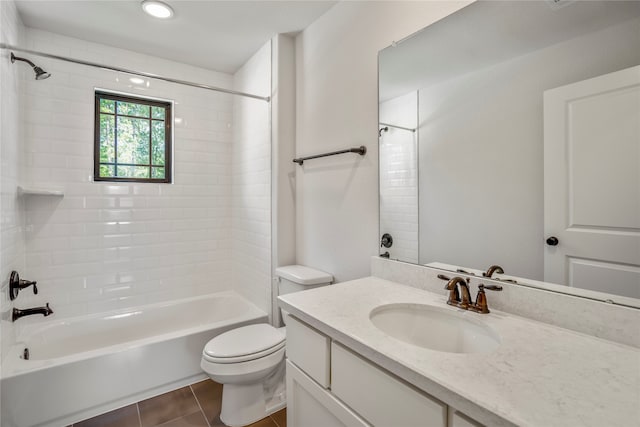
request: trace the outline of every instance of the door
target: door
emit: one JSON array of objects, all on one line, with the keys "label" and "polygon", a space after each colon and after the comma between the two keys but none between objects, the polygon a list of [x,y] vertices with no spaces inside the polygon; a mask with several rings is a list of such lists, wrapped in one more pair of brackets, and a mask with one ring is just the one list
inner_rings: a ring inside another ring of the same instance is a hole
[{"label": "door", "polygon": [[566,284],[573,287],[602,291],[635,298],[640,298],[640,66],[638,66],[546,91],[544,95],[544,221],[545,237],[548,241],[545,247],[545,281]]}]

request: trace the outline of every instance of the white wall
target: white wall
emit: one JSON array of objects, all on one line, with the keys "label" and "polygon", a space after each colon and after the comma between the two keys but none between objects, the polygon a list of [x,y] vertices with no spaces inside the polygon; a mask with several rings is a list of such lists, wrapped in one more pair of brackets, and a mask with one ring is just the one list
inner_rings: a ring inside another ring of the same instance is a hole
[{"label": "white wall", "polygon": [[[53,74],[48,80],[34,81],[29,67],[22,68],[25,78],[25,110],[26,132],[22,143],[28,147],[27,181],[37,186],[49,186],[65,190],[64,198],[27,196],[26,270],[30,279],[38,280],[39,296],[24,290],[17,301],[22,308],[50,302],[57,318],[191,296],[231,288],[231,190],[232,96],[154,80],[139,86],[131,83],[128,75],[34,56],[34,61]],[[174,100],[175,127],[173,184],[92,182],[94,87]],[[37,30],[28,29],[26,48],[231,88],[232,76],[140,54]],[[21,325],[37,320],[33,317],[20,320]]]},{"label": "white wall", "polygon": [[[640,52],[628,48],[627,41],[637,37],[640,20],[636,19],[574,39],[420,90],[420,134],[420,264],[436,261],[484,270],[492,264],[500,264],[508,274],[543,281],[543,252],[544,248],[543,221],[544,206],[543,187],[543,91],[632,66],[640,63]],[[598,53],[594,55],[583,54],[590,51]]]},{"label": "white wall", "polygon": [[296,260],[295,241],[295,184],[296,164],[291,161],[295,156],[295,92],[296,88],[295,77],[295,40],[288,35],[280,34],[273,39],[272,66],[272,166],[273,173],[272,190],[272,202],[273,228],[272,244],[274,267],[294,264]]},{"label": "white wall", "polygon": [[[22,62],[10,63],[10,50],[1,50],[0,63],[0,285],[1,291],[0,312],[5,313],[1,321],[0,338],[2,343],[0,355],[3,358],[13,341],[13,325],[7,318],[13,305],[8,296],[8,280],[13,269],[21,273],[25,272],[24,213],[24,204],[17,194],[17,185],[21,178],[24,161],[24,145],[20,113],[21,105],[19,94],[22,86],[20,75],[25,72],[31,72],[30,67]],[[13,1],[0,1],[0,43],[18,45],[23,41],[24,29]]]},{"label": "white wall", "polygon": [[297,262],[321,269],[333,274],[338,282],[368,275],[370,270],[369,256],[378,254],[378,135],[377,54],[379,50],[462,7],[466,2],[399,2],[341,2],[337,4],[301,33],[296,40],[297,87],[296,110],[296,152],[300,156],[365,145],[369,151],[365,157],[351,154],[310,161],[297,168],[296,181],[296,246]]},{"label": "white wall", "polygon": [[293,37],[283,34],[279,34],[272,39],[272,97],[271,104],[272,142],[272,236],[271,240],[272,256],[272,323],[279,326],[281,318],[277,301],[279,280],[274,274],[273,270],[280,266],[295,264],[296,260],[295,207],[295,184],[296,164],[291,161],[295,156],[295,100],[296,96],[295,67],[295,41]]},{"label": "white wall", "polygon": [[387,232],[393,237],[393,245],[389,248],[380,248],[381,253],[388,251],[391,259],[397,259],[414,263],[419,262],[418,232],[419,228],[418,173],[418,133],[385,125],[393,125],[416,130],[418,126],[418,92],[415,91],[380,103],[379,110],[380,123],[379,129],[385,128],[389,129],[380,133],[379,142],[380,236]]},{"label": "white wall", "polygon": [[[271,152],[270,103],[250,98],[236,97],[234,101],[234,114],[235,118],[232,154],[232,251],[233,271],[232,280],[234,289],[264,310],[269,313],[271,301]],[[267,42],[234,76],[234,88],[240,91],[265,96],[271,95],[271,42]]]}]

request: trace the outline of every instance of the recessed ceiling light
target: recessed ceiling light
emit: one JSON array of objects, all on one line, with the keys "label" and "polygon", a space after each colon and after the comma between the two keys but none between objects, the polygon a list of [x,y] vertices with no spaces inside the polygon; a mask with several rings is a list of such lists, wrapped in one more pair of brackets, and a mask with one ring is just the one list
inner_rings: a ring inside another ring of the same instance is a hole
[{"label": "recessed ceiling light", "polygon": [[144,0],[141,4],[143,10],[148,14],[154,17],[162,19],[166,19],[172,17],[174,13],[170,6],[162,2],[155,0]]}]

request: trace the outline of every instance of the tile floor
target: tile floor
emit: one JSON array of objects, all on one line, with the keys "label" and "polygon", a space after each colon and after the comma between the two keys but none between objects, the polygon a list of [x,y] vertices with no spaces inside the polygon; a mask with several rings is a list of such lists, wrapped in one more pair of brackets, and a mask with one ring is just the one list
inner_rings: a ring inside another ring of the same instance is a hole
[{"label": "tile floor", "polygon": [[[208,379],[203,381],[139,402],[75,424],[71,427],[212,427],[226,427],[219,418],[222,394],[222,385]],[[250,425],[250,427],[286,427],[286,408],[268,417]]]}]

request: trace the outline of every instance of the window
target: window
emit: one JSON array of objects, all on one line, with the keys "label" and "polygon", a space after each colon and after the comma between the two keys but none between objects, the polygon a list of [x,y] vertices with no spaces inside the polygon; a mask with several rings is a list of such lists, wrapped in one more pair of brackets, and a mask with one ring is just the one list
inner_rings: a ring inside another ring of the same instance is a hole
[{"label": "window", "polygon": [[131,97],[96,91],[95,96],[95,135],[94,158],[94,181],[152,182],[167,183],[171,182],[171,103],[161,101]]}]

